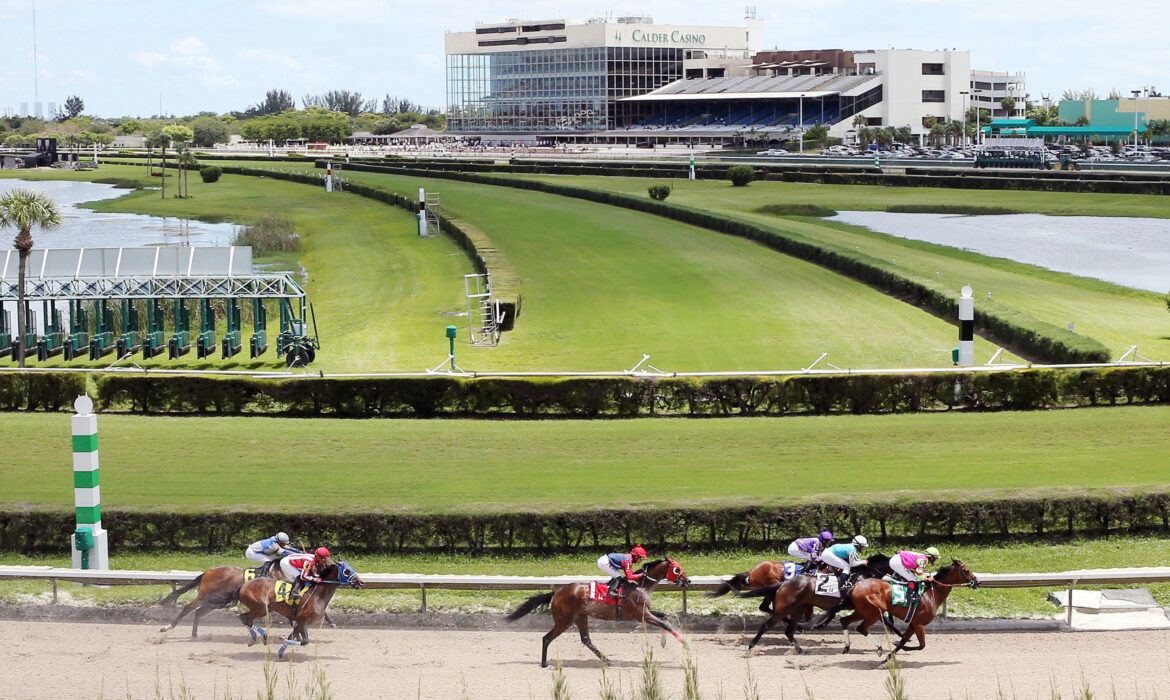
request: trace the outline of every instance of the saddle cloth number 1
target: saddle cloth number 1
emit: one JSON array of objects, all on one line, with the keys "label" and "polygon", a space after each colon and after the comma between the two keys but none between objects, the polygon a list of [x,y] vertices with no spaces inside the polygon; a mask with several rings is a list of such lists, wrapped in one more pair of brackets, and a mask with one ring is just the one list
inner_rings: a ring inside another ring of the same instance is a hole
[{"label": "saddle cloth number 1", "polygon": [[833,574],[829,573],[822,573],[817,575],[817,581],[815,590],[818,595],[822,595],[836,597],[840,597],[839,585],[837,577]]}]

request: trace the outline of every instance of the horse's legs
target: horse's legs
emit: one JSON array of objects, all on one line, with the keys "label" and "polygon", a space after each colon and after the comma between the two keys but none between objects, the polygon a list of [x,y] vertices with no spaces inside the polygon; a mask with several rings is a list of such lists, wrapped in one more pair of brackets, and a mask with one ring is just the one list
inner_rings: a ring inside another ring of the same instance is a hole
[{"label": "horse's legs", "polygon": [[328,612],[326,611],[324,615],[324,622],[330,626],[330,628],[337,628],[337,625]]},{"label": "horse's legs", "polygon": [[752,640],[749,644],[748,648],[749,652],[759,641],[766,632],[780,620],[779,616],[775,614],[772,614],[765,620]]},{"label": "horse's legs", "polygon": [[160,628],[159,632],[167,632],[173,629],[177,625],[180,620],[193,610],[197,608],[201,605],[201,601],[197,598],[196,599],[185,605],[169,625],[164,627]]},{"label": "horse's legs", "polygon": [[609,663],[606,658],[595,646],[591,641],[588,628],[587,617],[583,612],[577,616],[576,622],[579,632],[581,641],[585,646],[596,654],[603,664]]},{"label": "horse's legs", "polygon": [[193,618],[193,624],[191,638],[196,639],[198,635],[198,627],[200,619],[207,613],[210,612],[211,608],[205,608],[201,607],[195,611]]},{"label": "horse's legs", "polygon": [[845,645],[842,653],[844,654],[849,652],[851,647],[850,634],[850,626],[855,622],[861,619],[861,615],[855,611],[841,619],[842,630],[845,638]]},{"label": "horse's legs", "polygon": [[876,619],[872,620],[867,618],[858,626],[857,630],[860,634],[875,643],[878,655],[881,656],[884,652],[884,650],[881,639],[875,636],[871,639],[868,634],[869,629],[879,620]]},{"label": "horse's legs", "polygon": [[646,610],[643,614],[643,621],[648,624],[652,625],[672,634],[684,647],[688,647],[687,643],[676,628],[670,623],[650,610]]},{"label": "horse's legs", "polygon": [[[924,625],[910,623],[905,632],[894,646],[886,657],[887,660],[899,651],[908,651],[921,650],[925,648],[925,644]],[[918,637],[919,645],[915,647],[907,647],[906,645],[912,636]]]},{"label": "horse's legs", "polygon": [[795,650],[795,653],[799,655],[803,652],[794,634],[797,624],[795,616],[790,616],[787,621],[787,624],[785,630],[785,635],[793,645]]},{"label": "horse's legs", "polygon": [[882,618],[882,621],[887,630],[889,630],[894,636],[901,637],[904,633],[904,631],[898,629],[891,614],[887,612]]},{"label": "horse's legs", "polygon": [[565,631],[570,626],[571,621],[559,618],[554,616],[554,626],[542,639],[542,649],[541,668],[547,667],[547,650],[551,642]]}]

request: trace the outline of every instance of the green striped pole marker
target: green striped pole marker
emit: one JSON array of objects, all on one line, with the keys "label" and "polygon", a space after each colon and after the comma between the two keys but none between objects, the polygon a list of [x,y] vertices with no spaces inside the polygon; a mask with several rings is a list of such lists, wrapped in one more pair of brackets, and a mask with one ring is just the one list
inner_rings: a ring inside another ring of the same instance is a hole
[{"label": "green striped pole marker", "polygon": [[[107,533],[101,525],[97,417],[93,412],[93,401],[87,396],[81,396],[73,403],[77,414],[72,417],[73,466],[76,522],[76,531],[71,537],[72,562],[73,568],[108,569],[108,544]],[[92,538],[92,546],[84,556],[78,545],[77,533],[87,528]]]}]

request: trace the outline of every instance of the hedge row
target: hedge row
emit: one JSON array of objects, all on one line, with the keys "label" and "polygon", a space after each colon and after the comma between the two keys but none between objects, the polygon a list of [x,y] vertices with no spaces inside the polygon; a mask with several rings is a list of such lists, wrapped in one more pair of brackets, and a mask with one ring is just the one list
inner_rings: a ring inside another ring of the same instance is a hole
[{"label": "hedge row", "polygon": [[618,378],[532,379],[426,377],[386,377],[263,379],[238,377],[119,374],[101,376],[96,383],[101,409],[173,414],[274,414],[296,416],[380,417],[487,416],[542,417],[629,417],[662,415],[707,416],[869,414],[946,410],[956,408],[979,410],[1031,410],[1077,406],[1170,403],[1170,367],[1133,367],[1074,370],[1022,370],[1001,372],[717,378]]},{"label": "hedge row", "polygon": [[83,373],[50,372],[0,372],[0,410],[10,411],[23,409],[55,411],[72,406],[73,401],[79,396],[86,393],[86,377]]},{"label": "hedge row", "polygon": [[[880,548],[889,538],[937,539],[989,539],[1017,535],[1035,536],[1170,530],[1170,492],[1097,493],[1051,497],[863,503],[829,503],[768,506],[597,509],[577,512],[460,514],[346,513],[306,514],[302,512],[230,511],[175,513],[106,509],[101,516],[114,550],[172,550],[185,548],[242,549],[249,543],[282,529],[312,545],[325,544],[342,553],[397,553],[413,551],[575,552],[643,543],[656,553],[724,547],[781,547],[793,538],[828,527],[840,536],[864,533]],[[68,534],[74,527],[74,513],[61,510],[15,510],[0,513],[0,551],[28,554],[68,552]]]},{"label": "hedge row", "polygon": [[[885,262],[848,249],[825,244],[791,233],[769,230],[757,225],[701,210],[653,200],[649,198],[547,182],[496,177],[471,173],[359,165],[350,165],[350,169],[428,177],[440,177],[489,185],[507,186],[567,196],[641,211],[752,240],[784,253],[819,265],[867,284],[945,319],[957,319],[957,299],[941,290],[904,277]],[[1091,363],[1106,362],[1111,358],[1108,349],[1096,340],[989,302],[980,305],[976,312],[975,325],[976,330],[995,339],[1022,356],[1048,363]]]}]

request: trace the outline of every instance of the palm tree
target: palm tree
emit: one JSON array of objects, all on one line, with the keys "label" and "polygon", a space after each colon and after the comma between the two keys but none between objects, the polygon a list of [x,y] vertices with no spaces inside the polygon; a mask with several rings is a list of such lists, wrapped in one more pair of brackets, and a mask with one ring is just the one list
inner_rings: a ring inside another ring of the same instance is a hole
[{"label": "palm tree", "polygon": [[27,332],[26,323],[27,317],[25,295],[25,282],[27,261],[34,243],[31,233],[34,226],[44,230],[56,229],[61,223],[61,216],[55,201],[42,193],[24,189],[15,189],[0,197],[0,228],[11,226],[19,230],[12,244],[19,254],[17,315],[18,335],[20,342],[17,360],[22,369],[25,365],[26,345],[24,341]]}]

